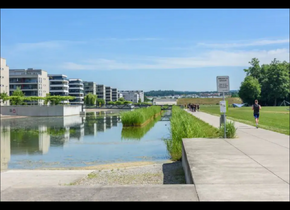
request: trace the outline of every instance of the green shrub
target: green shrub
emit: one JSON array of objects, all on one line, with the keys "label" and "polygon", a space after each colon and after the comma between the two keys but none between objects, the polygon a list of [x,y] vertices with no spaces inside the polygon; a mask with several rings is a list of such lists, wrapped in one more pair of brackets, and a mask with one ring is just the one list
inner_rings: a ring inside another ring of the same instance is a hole
[{"label": "green shrub", "polygon": [[[226,122],[226,138],[235,138],[236,136],[236,132],[237,128],[235,128],[234,122]],[[219,135],[222,139],[224,136],[224,125],[223,123],[219,129]]]}]

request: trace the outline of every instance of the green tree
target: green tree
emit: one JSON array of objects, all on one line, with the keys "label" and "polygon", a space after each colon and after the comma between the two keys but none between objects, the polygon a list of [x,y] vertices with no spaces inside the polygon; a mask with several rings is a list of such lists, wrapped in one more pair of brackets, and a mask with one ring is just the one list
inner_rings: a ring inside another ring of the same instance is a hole
[{"label": "green tree", "polygon": [[9,100],[9,97],[7,93],[5,92],[1,93],[0,94],[0,102],[3,101],[1,102],[6,103],[4,102]]},{"label": "green tree", "polygon": [[252,60],[248,63],[252,65],[252,66],[247,69],[244,69],[244,70],[247,74],[247,76],[252,76],[254,78],[258,79],[259,83],[260,82],[263,76],[262,75],[261,68],[259,64],[259,60],[256,58],[252,58]]},{"label": "green tree", "polygon": [[88,105],[86,106],[91,105],[95,105],[96,103],[97,97],[98,96],[91,93],[89,93],[84,97],[84,101],[85,105]]},{"label": "green tree", "polygon": [[122,97],[117,100],[119,101],[124,101],[126,100]]},{"label": "green tree", "polygon": [[105,105],[105,100],[103,99],[98,98],[96,101],[97,105],[100,106],[101,104],[101,106]]},{"label": "green tree", "polygon": [[25,99],[25,95],[20,88],[21,87],[17,87],[15,91],[13,92],[11,96],[8,97],[8,98],[10,101],[11,105],[21,105],[25,103],[23,102]]},{"label": "green tree", "polygon": [[235,92],[231,94],[231,97],[239,97],[239,94]]},{"label": "green tree", "polygon": [[[268,69],[267,73],[267,77],[268,78],[263,81],[263,92],[264,90],[266,95],[267,94],[268,99],[270,99],[273,105],[276,106],[277,104],[277,99],[283,99],[287,97],[290,91],[289,88],[290,88],[289,81],[289,63],[285,62],[282,63],[275,58],[271,63]],[[267,92],[265,91],[268,90]]]},{"label": "green tree", "polygon": [[130,101],[124,101],[123,104],[125,105],[132,104],[132,102]]},{"label": "green tree", "polygon": [[44,104],[48,105],[46,104],[50,103],[52,105],[58,105],[63,101],[72,100],[76,98],[72,96],[61,96],[55,95],[57,96],[52,96],[49,94],[47,94],[45,98],[44,96]]},{"label": "green tree", "polygon": [[118,105],[122,105],[123,103],[123,101],[116,101],[115,104]]},{"label": "green tree", "polygon": [[259,98],[260,96],[261,91],[261,87],[257,79],[251,76],[246,76],[244,80],[241,84],[240,88],[239,93],[238,93],[243,102],[244,103],[253,104],[254,100]]}]

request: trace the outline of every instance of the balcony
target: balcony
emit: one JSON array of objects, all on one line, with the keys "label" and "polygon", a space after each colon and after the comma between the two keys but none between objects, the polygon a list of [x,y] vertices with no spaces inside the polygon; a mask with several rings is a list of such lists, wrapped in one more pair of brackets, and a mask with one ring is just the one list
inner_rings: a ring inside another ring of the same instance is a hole
[{"label": "balcony", "polygon": [[53,93],[69,93],[69,91],[67,90],[51,90],[48,92]]},{"label": "balcony", "polygon": [[75,90],[76,89],[80,90],[84,90],[83,87],[73,87],[69,86],[69,89]]}]

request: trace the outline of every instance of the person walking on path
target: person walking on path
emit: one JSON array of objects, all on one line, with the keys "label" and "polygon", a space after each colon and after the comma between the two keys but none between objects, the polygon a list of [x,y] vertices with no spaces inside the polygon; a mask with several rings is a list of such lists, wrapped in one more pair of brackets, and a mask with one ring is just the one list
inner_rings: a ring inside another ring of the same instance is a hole
[{"label": "person walking on path", "polygon": [[259,118],[259,112],[261,108],[261,105],[258,104],[258,100],[256,98],[255,103],[252,107],[253,112],[254,111],[253,115],[254,113],[254,116],[256,124],[256,128],[258,128]]}]

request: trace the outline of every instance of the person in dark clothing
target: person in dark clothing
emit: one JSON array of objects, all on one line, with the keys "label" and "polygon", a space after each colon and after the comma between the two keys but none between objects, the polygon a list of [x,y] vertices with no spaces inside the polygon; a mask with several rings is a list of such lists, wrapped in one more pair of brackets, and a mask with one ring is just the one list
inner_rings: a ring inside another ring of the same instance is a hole
[{"label": "person in dark clothing", "polygon": [[258,128],[259,119],[259,115],[261,107],[262,106],[258,104],[258,100],[256,98],[255,103],[252,107],[253,112],[254,111],[253,115],[254,113],[254,116],[256,124],[256,128]]}]

